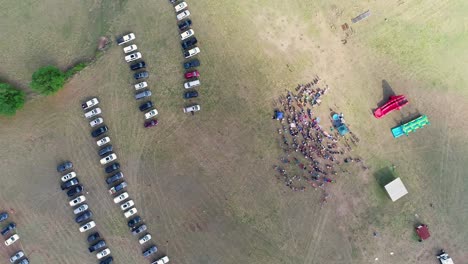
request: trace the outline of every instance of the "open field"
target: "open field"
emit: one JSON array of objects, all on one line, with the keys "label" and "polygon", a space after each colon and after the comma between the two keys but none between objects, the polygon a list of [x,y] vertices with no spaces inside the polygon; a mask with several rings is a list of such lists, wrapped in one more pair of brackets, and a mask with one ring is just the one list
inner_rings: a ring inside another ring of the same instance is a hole
[{"label": "open field", "polygon": [[[182,113],[182,59],[174,13],[166,0],[129,2],[97,1],[61,4],[55,0],[40,1],[4,1],[1,22],[11,39],[0,44],[3,63],[0,67],[0,80],[11,82],[26,90],[31,74],[37,67],[52,63],[64,68],[79,60],[93,55],[98,36],[134,32],[150,73],[149,83],[160,114],[158,127],[148,130],[142,127],[143,118],[132,96],[132,79],[120,47],[114,45],[94,63],[72,79],[58,94],[46,98],[30,93],[26,107],[13,118],[0,118],[0,210],[12,208],[23,248],[34,263],[96,263],[95,256],[87,253],[85,236],[79,233],[65,196],[59,188],[59,176],[54,169],[58,162],[72,160],[83,184],[99,230],[104,236],[117,263],[146,263],[136,239],[130,234],[120,210],[109,197],[94,143],[79,105],[82,100],[91,96],[100,97],[105,122],[129,186],[129,192],[161,251],[169,255],[175,263],[332,263],[336,264],[363,263],[437,263],[434,253],[444,247],[458,264],[467,259],[468,232],[464,224],[468,222],[468,182],[464,179],[468,166],[468,120],[458,117],[468,113],[467,66],[468,53],[467,4],[463,1],[385,1],[369,5],[368,1],[344,4],[339,1],[280,1],[187,1],[201,52],[201,113],[193,117]],[[272,167],[280,155],[274,124],[271,120],[272,101],[286,89],[292,89],[299,83],[309,82],[317,74],[332,88],[321,106],[325,113],[329,107],[338,108],[362,141],[356,151],[370,167],[370,171],[340,178],[332,190],[332,200],[320,210],[318,192],[293,193],[276,181]],[[407,94],[411,105],[381,120],[373,119],[371,112],[389,93],[387,82],[394,92]],[[392,164],[411,193],[395,204],[390,201],[378,183]],[[432,124],[407,137],[393,140],[389,129],[417,113],[427,114]],[[429,224],[432,238],[423,244],[415,242],[412,227],[418,220]],[[346,21],[354,30],[345,46],[340,42],[344,35],[340,27]],[[350,19],[369,8],[373,13],[367,20],[351,25]],[[14,249],[0,247],[0,263],[5,263]],[[381,234],[376,239],[371,235],[374,230]],[[50,16],[40,15],[45,8]]]}]

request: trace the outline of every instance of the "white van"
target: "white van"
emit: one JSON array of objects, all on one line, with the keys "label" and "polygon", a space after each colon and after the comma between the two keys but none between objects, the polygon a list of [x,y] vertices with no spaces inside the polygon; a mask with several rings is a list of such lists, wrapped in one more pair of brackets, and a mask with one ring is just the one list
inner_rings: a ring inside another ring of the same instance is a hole
[{"label": "white van", "polygon": [[199,86],[201,84],[200,81],[201,80],[196,80],[192,81],[184,83],[184,88],[187,89],[193,88]]}]

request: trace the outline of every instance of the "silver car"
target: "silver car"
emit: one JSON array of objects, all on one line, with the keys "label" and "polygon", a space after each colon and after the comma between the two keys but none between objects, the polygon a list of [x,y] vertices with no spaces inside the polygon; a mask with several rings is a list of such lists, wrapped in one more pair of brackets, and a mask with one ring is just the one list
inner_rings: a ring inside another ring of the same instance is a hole
[{"label": "silver car", "polygon": [[151,91],[148,90],[135,94],[135,99],[138,100],[143,99],[143,98],[151,96],[152,92],[151,94]]}]

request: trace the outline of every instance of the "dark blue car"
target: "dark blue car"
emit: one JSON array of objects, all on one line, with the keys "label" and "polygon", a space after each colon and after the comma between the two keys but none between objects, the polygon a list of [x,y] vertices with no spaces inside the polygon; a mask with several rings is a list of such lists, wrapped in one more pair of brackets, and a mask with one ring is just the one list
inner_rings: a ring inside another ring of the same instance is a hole
[{"label": "dark blue car", "polygon": [[74,187],[73,187],[67,191],[67,195],[68,197],[72,197],[77,194],[82,192],[83,191],[83,187],[82,185],[78,185]]},{"label": "dark blue car", "polygon": [[184,98],[187,99],[194,98],[198,97],[198,92],[196,91],[189,91],[184,93]]},{"label": "dark blue car", "polygon": [[9,216],[7,212],[3,212],[1,213],[0,214],[0,222],[2,222],[6,220],[6,218],[7,220]]},{"label": "dark blue car", "polygon": [[12,222],[13,223],[10,223],[5,227],[2,229],[0,233],[1,233],[1,235],[5,236],[7,234],[12,230],[14,230],[16,228],[16,224]]},{"label": "dark blue car", "polygon": [[185,63],[184,62],[184,67],[185,69],[189,69],[191,68],[200,66],[200,61],[198,59],[194,59],[194,60],[189,61]]}]

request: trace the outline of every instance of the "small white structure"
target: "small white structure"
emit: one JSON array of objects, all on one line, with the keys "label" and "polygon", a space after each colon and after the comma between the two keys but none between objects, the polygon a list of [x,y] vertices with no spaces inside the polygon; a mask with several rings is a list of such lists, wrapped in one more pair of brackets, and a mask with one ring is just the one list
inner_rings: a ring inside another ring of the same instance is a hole
[{"label": "small white structure", "polygon": [[386,185],[385,184],[385,188],[389,195],[392,201],[395,201],[399,199],[408,193],[408,192],[406,188],[400,178],[398,178],[394,180]]}]

